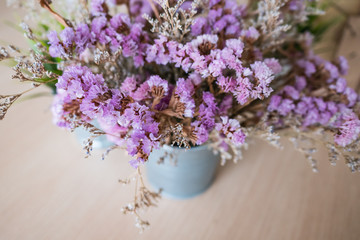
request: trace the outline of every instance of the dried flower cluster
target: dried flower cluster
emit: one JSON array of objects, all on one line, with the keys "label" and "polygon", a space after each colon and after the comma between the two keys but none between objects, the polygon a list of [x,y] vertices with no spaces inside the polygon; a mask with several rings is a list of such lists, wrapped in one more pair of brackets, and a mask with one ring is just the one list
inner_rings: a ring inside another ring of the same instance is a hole
[{"label": "dried flower cluster", "polygon": [[[13,59],[17,62],[14,78],[35,82],[35,86],[46,84],[54,87],[56,93],[52,107],[55,123],[60,127],[72,130],[83,125],[95,136],[106,134],[116,147],[124,147],[132,157],[130,164],[139,171],[139,167],[146,161],[153,150],[165,144],[188,148],[208,143],[221,157],[223,163],[231,159],[237,160],[241,158],[241,149],[246,147],[246,136],[257,136],[279,147],[279,139],[285,128],[298,150],[304,153],[315,170],[316,163],[311,154],[315,152],[313,142],[323,143],[328,150],[331,164],[343,157],[352,171],[360,171],[360,165],[358,148],[360,129],[360,100],[358,94],[348,86],[344,77],[348,69],[346,58],[340,57],[333,61],[323,60],[312,51],[313,34],[301,30],[308,22],[308,16],[321,13],[316,7],[316,2],[304,0],[264,0],[255,5],[238,5],[234,0],[196,0],[192,1],[156,0],[93,0],[90,4],[81,0],[81,18],[63,17],[52,9],[50,1],[38,1],[63,26],[61,32],[44,28],[40,31],[32,31],[28,25],[22,24],[26,36],[35,46],[29,55],[23,54],[13,46],[0,49],[0,60]],[[151,206],[159,195],[150,192],[142,185],[133,203],[123,211],[136,213],[141,206]],[[14,101],[24,93],[8,96],[1,96],[0,115],[1,120]],[[118,5],[125,5],[127,13],[117,12]],[[91,124],[95,119],[101,124],[101,131]],[[89,139],[86,149],[90,152],[93,139]],[[148,223],[139,219],[139,227]]]}]

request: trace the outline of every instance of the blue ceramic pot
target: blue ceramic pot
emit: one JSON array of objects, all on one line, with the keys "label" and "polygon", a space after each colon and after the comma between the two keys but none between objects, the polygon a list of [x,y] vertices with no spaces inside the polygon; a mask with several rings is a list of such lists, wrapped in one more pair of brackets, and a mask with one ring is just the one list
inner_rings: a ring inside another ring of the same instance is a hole
[{"label": "blue ceramic pot", "polygon": [[[147,176],[148,180],[153,187],[157,189],[163,189],[162,193],[165,197],[178,198],[188,198],[193,197],[205,191],[212,183],[215,177],[216,169],[219,163],[220,157],[216,155],[205,145],[189,149],[167,146],[166,145],[161,148],[152,152],[146,164]],[[159,163],[159,159],[163,159],[163,163]]]},{"label": "blue ceramic pot", "polygon": [[[96,137],[93,142],[93,149],[105,149],[115,144],[111,142],[107,139],[106,135],[102,135],[97,137]],[[83,145],[85,141],[89,140],[88,139],[91,135],[87,130],[82,127],[79,127],[75,129],[74,132],[78,141]],[[94,120],[92,123],[95,127],[100,128],[100,126],[98,122]]]}]

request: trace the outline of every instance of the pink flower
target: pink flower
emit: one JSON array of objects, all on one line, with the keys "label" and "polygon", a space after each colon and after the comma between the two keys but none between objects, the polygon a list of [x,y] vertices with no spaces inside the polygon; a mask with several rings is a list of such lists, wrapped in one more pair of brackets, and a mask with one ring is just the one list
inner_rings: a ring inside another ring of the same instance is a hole
[{"label": "pink flower", "polygon": [[168,91],[168,82],[165,80],[164,80],[157,75],[152,75],[147,81],[148,87],[149,85],[150,91],[153,88],[162,88],[162,89],[164,92],[163,96],[164,95],[166,95]]},{"label": "pink flower", "polygon": [[244,144],[246,136],[245,135],[242,131],[240,127],[240,123],[236,120],[234,119],[230,119],[226,116],[222,116],[221,118],[222,122],[216,124],[216,130],[222,133],[237,146]]}]

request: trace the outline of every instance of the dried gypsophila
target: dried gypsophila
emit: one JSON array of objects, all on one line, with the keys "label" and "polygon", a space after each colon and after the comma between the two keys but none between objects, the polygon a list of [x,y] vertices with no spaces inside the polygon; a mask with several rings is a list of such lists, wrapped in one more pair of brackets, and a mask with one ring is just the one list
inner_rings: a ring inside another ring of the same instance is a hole
[{"label": "dried gypsophila", "polygon": [[5,116],[8,110],[11,106],[22,94],[18,94],[14,95],[0,95],[0,120],[2,120]]},{"label": "dried gypsophila", "polygon": [[75,120],[74,123],[72,130],[73,131],[77,128],[81,127],[85,130],[91,134],[83,143],[83,148],[86,152],[86,158],[90,156],[93,149],[93,143],[95,139],[96,138],[100,136],[105,135],[106,133],[100,129],[96,127],[92,124],[81,120]]},{"label": "dried gypsophila", "polygon": [[[312,147],[316,144],[314,140],[310,138],[306,138],[302,135],[296,135],[296,137],[290,137],[289,139],[293,144],[295,149],[301,153],[304,154],[305,157],[309,162],[312,168],[313,173],[314,172],[318,172],[317,162],[313,157],[312,155],[317,152],[317,149],[314,147]],[[308,146],[303,146],[306,145]]]},{"label": "dried gypsophila", "polygon": [[181,148],[182,147],[189,149],[190,148],[189,139],[187,139],[186,135],[183,130],[183,125],[179,123],[178,123],[174,126],[170,126],[169,133],[173,134],[172,135],[172,141],[171,146],[177,146]]},{"label": "dried gypsophila", "polygon": [[262,48],[265,49],[281,44],[283,41],[283,39],[278,37],[282,34],[290,30],[291,26],[285,23],[281,16],[282,15],[281,8],[285,5],[286,1],[280,0],[266,0],[264,1],[259,1],[257,10],[258,14],[257,20],[252,24],[255,26],[260,29],[260,30],[263,35]]},{"label": "dried gypsophila", "polygon": [[201,4],[201,0],[194,0],[191,4],[191,8],[188,12],[180,8],[185,1],[186,0],[179,0],[175,6],[171,7],[168,0],[155,0],[161,7],[164,13],[159,14],[156,19],[151,18],[149,15],[145,14],[143,16],[152,26],[151,32],[158,33],[163,35],[172,39],[177,39],[180,41],[182,41],[187,33],[190,32],[190,28],[194,20],[194,16],[196,15],[197,11],[196,12],[197,7]]},{"label": "dried gypsophila", "polygon": [[340,158],[342,157],[345,161],[345,162],[352,172],[360,171],[360,160],[358,156],[359,156],[360,152],[359,150],[360,138],[358,138],[351,144],[345,147],[341,147],[331,143],[327,144],[329,145],[328,150],[329,156],[331,156],[330,160],[334,160],[330,162],[332,163],[330,164],[335,165],[336,161]]},{"label": "dried gypsophila", "polygon": [[11,57],[10,55],[4,47],[0,47],[0,61],[5,60],[3,59],[7,59]]},{"label": "dried gypsophila", "polygon": [[34,36],[33,32],[27,23],[23,22],[21,22],[20,26],[23,30],[24,32],[24,36],[29,39],[31,40],[35,40],[35,36]]},{"label": "dried gypsophila", "polygon": [[10,55],[8,51],[3,47],[0,48],[0,60],[10,58],[14,60],[17,64],[12,68],[15,72],[12,77],[14,79],[19,79],[21,82],[26,81],[37,83],[42,83],[45,81],[49,81],[56,78],[58,75],[52,72],[50,72],[45,68],[45,64],[49,63],[53,64],[44,54],[47,50],[41,43],[34,35],[32,29],[24,22],[20,24],[25,32],[26,37],[35,42],[34,49],[30,49],[29,52],[25,52],[21,51],[18,47],[11,45],[7,46],[13,55]]},{"label": "dried gypsophila", "polygon": [[102,51],[98,48],[97,47],[94,53],[94,60],[95,64],[100,65],[98,64],[103,63],[110,60],[110,56],[109,52],[105,50],[103,51]]},{"label": "dried gypsophila", "polygon": [[299,119],[295,116],[290,116],[284,119],[285,125],[289,126],[286,131],[282,131],[287,138],[293,143],[294,147],[297,151],[301,152],[309,162],[314,172],[318,172],[317,163],[316,159],[313,156],[321,145],[324,145],[328,152],[329,159],[330,163],[334,166],[339,159],[343,158],[348,166],[352,172],[360,171],[359,160],[357,156],[359,152],[358,146],[360,139],[354,141],[351,145],[344,147],[339,146],[334,144],[333,140],[330,136],[332,132],[331,130],[325,129],[318,127],[313,127],[306,130],[300,129],[301,125]]},{"label": "dried gypsophila", "polygon": [[54,81],[54,79],[51,79],[51,80],[40,83],[34,83],[32,84],[32,88],[29,88],[29,89],[17,94],[9,95],[0,95],[0,120],[3,120],[8,110],[13,104],[13,103],[23,95],[44,84]]},{"label": "dried gypsophila", "polygon": [[[157,202],[161,197],[161,189],[157,192],[150,191],[145,185],[143,179],[142,174],[139,166],[134,174],[136,174],[135,181],[135,194],[133,202],[127,204],[120,210],[125,214],[131,213],[135,215],[135,226],[140,229],[140,233],[150,226],[150,223],[147,221],[142,219],[139,213],[140,210],[146,209],[152,206],[157,206]],[[131,182],[128,178],[126,181],[121,181],[121,183],[125,183],[127,184]],[[133,177],[129,179],[134,179]]]}]

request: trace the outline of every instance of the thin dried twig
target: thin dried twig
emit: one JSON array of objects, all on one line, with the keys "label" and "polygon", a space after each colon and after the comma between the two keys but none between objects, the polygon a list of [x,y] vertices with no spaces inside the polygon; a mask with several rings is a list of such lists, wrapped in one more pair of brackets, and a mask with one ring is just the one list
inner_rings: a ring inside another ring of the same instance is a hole
[{"label": "thin dried twig", "polygon": [[67,27],[72,27],[72,23],[67,19],[63,17],[52,9],[49,4],[46,0],[39,0],[40,6],[46,9],[54,16],[56,20],[64,26]]}]

